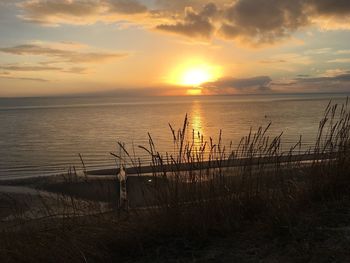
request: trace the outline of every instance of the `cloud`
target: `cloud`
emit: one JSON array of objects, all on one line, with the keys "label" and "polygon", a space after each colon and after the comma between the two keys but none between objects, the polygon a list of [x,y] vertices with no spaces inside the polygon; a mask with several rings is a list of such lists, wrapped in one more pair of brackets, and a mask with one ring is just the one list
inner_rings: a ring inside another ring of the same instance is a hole
[{"label": "cloud", "polygon": [[[335,1],[331,0],[236,0],[230,7],[225,10],[225,17],[219,32],[226,38],[243,41],[258,46],[262,44],[272,44],[282,39],[289,38],[292,34],[300,29],[316,24],[322,29],[329,30],[342,28],[349,29],[350,21],[350,1],[346,0]],[[328,50],[318,50],[323,52]]]},{"label": "cloud", "polygon": [[22,0],[0,0],[0,7],[1,5],[3,6],[15,4],[21,1]]},{"label": "cloud", "polygon": [[135,14],[144,13],[148,11],[147,7],[144,5],[136,1],[132,0],[109,0],[111,1],[106,1],[106,3],[108,7],[108,11],[112,13],[114,12],[118,13],[127,14]]},{"label": "cloud", "polygon": [[81,74],[85,74],[87,72],[87,68],[81,67],[73,67],[66,69],[62,70],[62,72],[68,73]]},{"label": "cloud", "polygon": [[312,77],[306,74],[299,74],[296,78],[286,79],[276,79],[272,80],[269,76],[260,76],[249,78],[232,78],[226,77],[213,82],[206,83],[202,85],[203,93],[206,94],[218,94],[222,95],[237,94],[257,94],[275,92],[289,93],[304,92],[346,92],[350,91],[350,71],[343,69],[339,70],[328,70],[321,76],[316,76]]},{"label": "cloud", "polygon": [[[161,6],[176,10],[176,15],[179,12],[178,7],[184,7],[187,2],[183,18],[179,20],[179,16],[175,15],[175,23],[171,24],[163,24],[156,27],[159,29],[192,37],[209,37],[214,35],[229,39],[247,43],[255,47],[268,44],[273,44],[283,39],[289,38],[295,32],[303,28],[316,24],[321,28],[326,30],[344,28],[350,28],[350,2],[346,0],[337,1],[329,0],[248,0],[224,1],[215,1],[215,5],[210,3],[209,5],[215,6],[215,19],[202,14],[198,7],[200,3],[208,3],[207,1],[181,1],[177,4],[170,4],[166,5],[165,2],[171,2],[163,0]],[[320,52],[325,52],[328,50],[317,50]]]},{"label": "cloud", "polygon": [[286,79],[276,80],[272,81],[270,85],[272,90],[276,92],[286,92],[290,93],[301,92],[350,92],[350,71],[342,69],[343,70],[337,69],[339,70],[327,70],[323,75],[319,76],[311,77],[307,75],[302,74],[293,79]]},{"label": "cloud", "polygon": [[48,80],[39,78],[31,78],[21,77],[17,77],[1,76],[0,74],[0,79],[15,80],[29,81],[42,82],[48,82]]},{"label": "cloud", "polygon": [[174,1],[168,0],[155,0],[155,5],[156,3],[157,8],[164,10],[183,11],[184,9],[185,8],[190,6],[193,7],[197,7],[201,5],[204,5],[204,1],[198,0],[178,0]]},{"label": "cloud", "polygon": [[350,54],[350,50],[339,50],[335,53],[338,54]]},{"label": "cloud", "polygon": [[185,16],[183,21],[177,22],[174,24],[162,24],[155,27],[160,30],[180,34],[185,35],[191,37],[210,38],[214,32],[215,28],[211,20],[211,19],[217,12],[216,5],[210,3],[203,8],[199,13],[195,11],[192,7],[187,7],[185,10]]},{"label": "cloud", "polygon": [[296,81],[298,81],[298,83],[322,83],[322,85],[328,85],[331,83],[335,84],[341,82],[350,82],[350,73],[345,73],[347,74],[342,74],[330,77],[322,77],[304,78],[296,78]]},{"label": "cloud", "polygon": [[305,1],[310,5],[314,12],[320,15],[325,15],[334,16],[332,15],[341,16],[345,16],[349,15],[350,11],[350,2],[347,0],[335,0],[337,1],[331,0],[307,0],[309,1]]},{"label": "cloud", "polygon": [[337,68],[339,69],[329,69],[324,72],[321,76],[324,77],[333,77],[345,74],[350,74],[350,71],[347,69],[341,69]]},{"label": "cloud", "polygon": [[11,72],[30,72],[51,71],[57,71],[67,73],[79,74],[83,74],[87,72],[87,68],[83,67],[69,67],[71,68],[57,67],[50,66],[32,65],[12,64],[8,64],[10,65],[0,65],[0,70],[5,70],[1,73],[0,71],[0,75],[5,75],[5,72],[8,76]]},{"label": "cloud", "polygon": [[273,67],[280,71],[290,71],[288,72],[295,71],[301,65],[309,65],[313,63],[313,60],[311,56],[295,53],[281,53],[274,55],[270,55],[270,57],[257,61],[261,64],[263,64],[267,67]]},{"label": "cloud", "polygon": [[286,63],[287,61],[283,59],[267,59],[259,61],[260,63],[265,64],[271,64],[282,63]]},{"label": "cloud", "polygon": [[324,30],[345,29],[350,29],[350,1],[346,0],[235,0],[217,0],[212,2],[207,0],[91,0],[26,0],[19,4],[22,13],[20,17],[26,21],[49,25],[72,24],[91,24],[99,21],[106,22],[114,22],[124,20],[164,32],[177,34],[192,38],[209,39],[213,37],[219,37],[230,40],[247,43],[254,47],[275,43],[289,38],[298,30],[315,25]]},{"label": "cloud", "polygon": [[310,75],[306,74],[298,74],[297,77],[304,78],[310,77]]},{"label": "cloud", "polygon": [[13,65],[0,65],[0,69],[10,71],[54,71],[61,70],[61,68],[57,67],[36,66],[31,66]]},{"label": "cloud", "polygon": [[90,24],[99,21],[114,21],[121,20],[122,16],[118,15],[133,15],[147,12],[147,7],[135,0],[83,0],[85,1],[77,0],[28,0],[18,4],[23,13],[20,16],[22,19],[29,22],[49,25],[70,24]]},{"label": "cloud", "polygon": [[329,60],[328,63],[350,63],[350,58],[335,58],[337,59]]},{"label": "cloud", "polygon": [[209,82],[202,85],[202,86],[206,92],[217,94],[245,93],[257,93],[270,91],[270,85],[272,81],[271,77],[265,76],[259,76],[255,77],[238,79],[240,78],[223,78],[218,80],[214,82]]},{"label": "cloud", "polygon": [[103,8],[98,0],[77,1],[61,0],[51,0],[47,1],[41,0],[28,0],[30,1],[25,1],[19,5],[23,12],[23,13],[20,17],[25,21],[43,24],[70,23],[84,24],[89,22],[93,18],[98,16],[100,12],[102,12]]},{"label": "cloud", "polygon": [[[0,70],[2,70],[10,73],[19,72],[45,72],[49,71],[56,72],[74,74],[85,74],[89,69],[87,65],[95,64],[99,64],[103,62],[107,62],[127,56],[127,54],[114,52],[94,51],[80,51],[88,48],[89,47],[80,43],[70,42],[46,43],[37,41],[28,44],[24,44],[10,47],[6,47],[0,48],[0,52],[17,56],[24,56],[27,61],[27,56],[37,56],[46,60],[29,64],[24,62],[8,64],[0,64]],[[17,78],[21,80],[26,78]]]},{"label": "cloud", "polygon": [[52,62],[53,63],[55,62],[60,63],[64,62],[69,63],[97,63],[113,59],[122,58],[128,55],[124,53],[96,52],[81,52],[74,50],[60,49],[46,45],[38,44],[24,44],[11,47],[0,48],[0,52],[16,55],[27,55],[42,56],[51,57],[57,60]]},{"label": "cloud", "polygon": [[332,48],[321,48],[317,49],[311,49],[304,52],[306,54],[318,55],[330,53],[332,50]]},{"label": "cloud", "polygon": [[272,0],[238,0],[230,7],[225,12],[225,19],[220,30],[224,37],[234,39],[239,39],[250,42],[254,44],[269,43],[274,43],[276,39],[285,38],[298,29],[308,24],[308,18],[303,9],[303,1],[299,0],[282,0],[278,1]]}]

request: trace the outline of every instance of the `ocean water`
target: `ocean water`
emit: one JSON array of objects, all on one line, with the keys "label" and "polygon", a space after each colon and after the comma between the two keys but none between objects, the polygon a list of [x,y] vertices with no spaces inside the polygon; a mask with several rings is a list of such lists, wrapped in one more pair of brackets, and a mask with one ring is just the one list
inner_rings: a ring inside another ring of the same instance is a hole
[{"label": "ocean water", "polygon": [[301,134],[304,148],[309,147],[315,140],[320,119],[330,99],[335,103],[341,103],[345,101],[347,94],[295,94],[293,95],[267,95],[192,97],[159,97],[137,98],[100,97],[48,98],[28,98],[0,99],[0,178],[8,178],[38,176],[65,172],[72,165],[81,166],[78,154],[82,155],[86,165],[90,169],[103,168],[115,165],[115,161],[109,152],[117,152],[117,141],[124,142],[129,149],[134,145],[137,155],[146,165],[147,153],[136,146],[148,144],[148,132],[150,132],[159,152],[172,151],[172,135],[167,123],[171,123],[174,128],[180,128],[187,113],[189,118],[189,129],[201,132],[208,140],[210,136],[216,141],[221,128],[224,144],[238,144],[242,136],[247,135],[250,129],[256,130],[260,126],[265,126],[272,122],[269,132],[270,137],[278,135],[283,131],[282,142],[286,145],[291,145],[299,140]]}]

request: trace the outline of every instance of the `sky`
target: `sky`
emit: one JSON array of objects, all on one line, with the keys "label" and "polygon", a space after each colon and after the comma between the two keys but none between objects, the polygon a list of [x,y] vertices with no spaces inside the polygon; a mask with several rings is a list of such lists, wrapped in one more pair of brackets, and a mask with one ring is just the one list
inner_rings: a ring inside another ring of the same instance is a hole
[{"label": "sky", "polygon": [[0,0],[0,97],[52,96],[86,94],[114,94],[129,96],[178,95],[216,95],[276,93],[327,92],[350,92],[350,1],[344,0],[175,0]]}]

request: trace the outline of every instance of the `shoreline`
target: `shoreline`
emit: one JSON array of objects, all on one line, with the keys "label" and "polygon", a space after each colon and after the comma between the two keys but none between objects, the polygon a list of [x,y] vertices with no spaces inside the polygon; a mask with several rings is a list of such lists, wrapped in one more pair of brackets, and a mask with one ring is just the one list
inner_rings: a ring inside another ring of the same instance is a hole
[{"label": "shoreline", "polygon": [[[248,163],[252,168],[253,174],[258,174],[259,170],[254,167],[262,165],[268,173],[274,169],[274,163],[277,162],[281,165],[284,176],[286,180],[290,179],[289,170],[294,174],[293,179],[297,178],[302,181],[306,179],[302,177],[302,172],[310,168],[311,161],[317,161],[332,160],[338,153],[317,154],[306,154],[290,156],[283,156],[277,159],[272,157],[248,158],[207,162],[201,162],[186,164],[157,166],[159,167],[146,166],[139,168],[127,168],[126,171],[132,171],[149,172],[145,174],[129,174],[127,184],[127,189],[130,208],[138,208],[150,206],[156,203],[154,191],[152,187],[154,179],[156,179],[158,186],[163,184],[165,190],[172,182],[171,176],[164,178],[162,175],[173,172],[184,172],[195,173],[200,172],[201,169],[206,171],[219,169],[223,168],[230,181],[239,181],[241,176],[236,176],[239,172],[240,166],[247,166]],[[48,195],[65,196],[80,200],[85,200],[91,202],[103,202],[115,205],[119,199],[119,181],[115,175],[107,175],[111,173],[119,172],[117,168],[109,170],[96,170],[78,173],[73,175],[64,174],[58,175],[32,177],[28,178],[0,180],[0,194],[38,196],[42,193],[47,196]],[[182,187],[201,187],[204,181],[195,183],[187,182],[182,183]],[[293,165],[298,162],[298,167],[288,167],[288,163]],[[270,176],[265,176],[265,180],[271,180]]]},{"label": "shoreline", "polygon": [[[272,164],[277,161],[280,163],[289,163],[298,162],[307,164],[309,162],[335,159],[338,156],[339,152],[333,152],[329,153],[309,154],[281,155],[278,159],[275,157],[263,157],[265,156],[232,159],[234,158],[197,162],[172,164],[157,165],[159,166],[147,165],[135,167],[127,167],[125,170],[128,176],[142,176],[140,175],[148,176],[157,173],[185,171],[191,171],[222,168],[231,168],[249,165],[254,166],[264,164]],[[30,184],[39,181],[51,180],[55,178],[60,180],[69,173],[57,173],[55,174],[28,176],[20,176],[13,178],[6,176],[2,178],[0,176],[0,185],[14,185]],[[83,170],[76,171],[80,178],[87,176],[90,181],[90,179],[111,179],[116,177],[120,170],[119,168],[103,168],[99,169],[95,169],[87,170],[85,175]]]},{"label": "shoreline", "polygon": [[[156,166],[151,165],[136,167],[129,167],[125,168],[128,178],[135,179],[139,177],[143,177],[146,180],[153,177],[154,174],[163,174],[175,172],[197,172],[201,170],[220,169],[233,169],[241,167],[250,166],[253,168],[260,165],[268,166],[278,162],[279,164],[286,165],[296,163],[304,167],[308,167],[311,162],[330,160],[336,159],[340,152],[333,152],[331,153],[309,154],[282,155],[277,157],[257,157],[215,160],[198,162],[160,165]],[[86,182],[93,183],[103,181],[118,182],[117,176],[120,170],[119,168],[111,168],[109,169],[100,169],[83,171],[79,171],[73,175],[67,174],[44,175],[27,177],[25,176],[13,178],[0,178],[0,193],[2,192],[1,187],[22,187],[29,189],[39,189],[44,186],[58,184],[81,183]]]}]

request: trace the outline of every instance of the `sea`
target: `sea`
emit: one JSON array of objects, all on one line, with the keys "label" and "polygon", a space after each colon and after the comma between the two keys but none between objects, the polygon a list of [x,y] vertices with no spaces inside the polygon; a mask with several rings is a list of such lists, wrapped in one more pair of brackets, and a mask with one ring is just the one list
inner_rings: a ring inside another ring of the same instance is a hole
[{"label": "sea", "polygon": [[26,98],[0,98],[0,179],[32,177],[64,173],[71,167],[82,169],[81,156],[87,169],[100,169],[114,166],[118,163],[112,153],[118,154],[120,150],[118,142],[122,143],[131,155],[139,159],[142,164],[147,164],[150,158],[149,154],[139,146],[148,146],[150,134],[158,152],[163,154],[173,151],[173,136],[169,124],[176,130],[182,128],[185,116],[188,115],[187,139],[192,137],[192,132],[203,134],[204,140],[217,142],[221,133],[222,145],[237,145],[243,136],[249,135],[250,130],[254,131],[271,123],[268,133],[271,137],[282,134],[282,144],[288,147],[295,144],[301,137],[303,150],[311,147],[315,140],[320,121],[329,102],[340,104],[345,102],[348,94],[271,94],[265,95],[204,96],[192,97],[139,97],[135,98],[90,96]]}]

